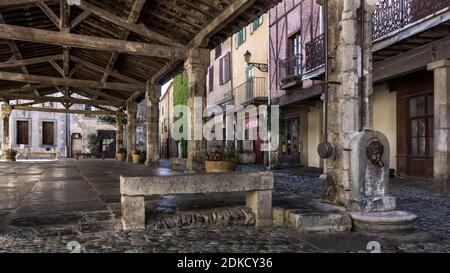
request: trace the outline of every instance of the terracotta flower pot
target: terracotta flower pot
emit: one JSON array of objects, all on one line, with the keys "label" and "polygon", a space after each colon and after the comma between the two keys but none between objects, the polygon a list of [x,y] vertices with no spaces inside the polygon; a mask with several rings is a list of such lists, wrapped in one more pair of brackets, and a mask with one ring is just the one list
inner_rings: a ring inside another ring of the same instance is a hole
[{"label": "terracotta flower pot", "polygon": [[132,162],[135,164],[141,164],[141,155],[139,154],[132,154]]},{"label": "terracotta flower pot", "polygon": [[126,161],[126,157],[127,155],[122,153],[118,153],[120,154],[117,154],[117,160],[120,161],[124,161],[122,162]]},{"label": "terracotta flower pot", "polygon": [[235,171],[237,166],[235,162],[231,161],[205,161],[205,168],[206,172],[210,173],[221,172],[231,172]]}]

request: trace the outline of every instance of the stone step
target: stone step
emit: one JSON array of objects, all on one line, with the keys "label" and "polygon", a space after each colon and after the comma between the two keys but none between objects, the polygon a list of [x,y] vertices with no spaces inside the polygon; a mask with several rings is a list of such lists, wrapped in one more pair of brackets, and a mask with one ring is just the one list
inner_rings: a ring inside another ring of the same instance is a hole
[{"label": "stone step", "polygon": [[306,210],[274,208],[273,213],[273,217],[274,225],[280,227],[285,227],[294,229],[300,232],[346,232],[352,230],[352,222],[350,217],[347,213],[325,212],[310,212]]}]

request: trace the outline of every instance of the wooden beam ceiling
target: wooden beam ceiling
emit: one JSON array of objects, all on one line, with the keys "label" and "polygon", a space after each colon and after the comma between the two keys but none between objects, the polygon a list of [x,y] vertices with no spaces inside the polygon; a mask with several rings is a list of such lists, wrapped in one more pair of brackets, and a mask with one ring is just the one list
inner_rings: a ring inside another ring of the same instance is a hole
[{"label": "wooden beam ceiling", "polygon": [[12,109],[16,110],[29,111],[42,112],[63,113],[75,114],[92,115],[100,115],[98,116],[107,115],[123,115],[125,114],[121,112],[111,111],[107,111],[103,110],[99,111],[91,111],[83,110],[67,109],[49,108],[39,107],[21,106],[17,106],[11,105]]},{"label": "wooden beam ceiling", "polygon": [[165,46],[139,42],[131,42],[113,39],[89,36],[69,33],[64,33],[39,29],[33,28],[22,27],[4,24],[0,24],[0,38],[25,41],[39,43],[50,44],[64,46],[69,46],[104,51],[116,51],[122,53],[137,55],[156,57],[167,58],[186,59],[189,51],[185,48],[170,46]]},{"label": "wooden beam ceiling", "polygon": [[84,80],[61,78],[43,76],[24,74],[18,73],[4,72],[0,72],[0,80],[13,81],[30,83],[43,84],[49,84],[59,86],[64,86],[86,88],[109,89],[114,90],[118,90],[127,93],[132,93],[141,91],[145,91],[147,85],[143,84],[130,84],[126,83],[106,82],[101,82],[88,80]]},{"label": "wooden beam ceiling", "polygon": [[54,55],[39,57],[27,59],[13,60],[0,63],[0,68],[10,68],[15,67],[24,66],[42,63],[58,60],[62,60],[63,56],[60,54],[56,55]]},{"label": "wooden beam ceiling", "polygon": [[102,105],[109,106],[107,105],[119,107],[126,105],[123,103],[117,103],[111,102],[107,100],[99,100],[83,99],[70,97],[70,98],[65,97],[43,96],[38,96],[30,94],[24,94],[10,93],[0,92],[0,97],[6,99],[14,100],[18,99],[23,100],[33,100],[43,102],[47,102],[70,103],[78,104],[95,105]]},{"label": "wooden beam ceiling", "polygon": [[[134,23],[129,20],[119,17],[110,12],[100,8],[84,0],[80,0],[80,7],[86,11],[92,12],[94,14],[103,19],[119,26],[129,31],[131,31],[151,40],[157,41],[166,45],[179,46],[179,47],[183,46],[183,45],[174,40],[167,37],[151,30],[142,24],[138,24]],[[143,5],[146,1],[137,0],[136,10],[142,9]],[[132,12],[129,16],[135,16]]]},{"label": "wooden beam ceiling", "polygon": [[219,31],[219,30],[233,21],[247,10],[251,5],[255,4],[256,0],[235,0],[232,4],[227,7],[220,15],[216,17],[205,27],[196,35],[192,42],[194,47],[205,47],[207,42],[208,42],[209,38]]}]

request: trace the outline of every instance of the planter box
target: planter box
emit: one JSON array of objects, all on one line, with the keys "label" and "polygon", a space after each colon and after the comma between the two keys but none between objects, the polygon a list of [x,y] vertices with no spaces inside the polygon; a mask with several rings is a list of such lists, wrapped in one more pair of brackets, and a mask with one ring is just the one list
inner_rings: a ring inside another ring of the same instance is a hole
[{"label": "planter box", "polygon": [[255,164],[256,160],[256,154],[254,153],[242,153],[244,154],[240,154],[240,163],[243,164]]},{"label": "planter box", "polygon": [[205,161],[205,169],[207,173],[229,172],[234,172],[236,169],[237,165],[235,162],[231,161]]}]

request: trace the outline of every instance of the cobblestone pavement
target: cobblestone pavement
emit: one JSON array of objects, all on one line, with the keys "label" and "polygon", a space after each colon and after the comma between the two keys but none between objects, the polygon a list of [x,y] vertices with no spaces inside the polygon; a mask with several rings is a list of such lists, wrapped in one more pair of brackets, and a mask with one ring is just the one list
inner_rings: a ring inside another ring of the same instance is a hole
[{"label": "cobblestone pavement", "polygon": [[[148,175],[153,174],[166,175],[175,173],[163,168],[153,169],[111,161],[86,161],[65,161],[38,163],[0,163],[0,252],[69,252],[68,246],[69,242],[78,242],[83,252],[298,252],[367,252],[366,247],[369,241],[377,241],[381,243],[383,252],[450,252],[449,232],[450,228],[449,198],[443,198],[433,194],[430,184],[422,181],[404,180],[395,179],[391,184],[393,194],[399,197],[399,208],[411,211],[419,215],[418,232],[406,235],[374,235],[358,233],[314,233],[308,234],[282,228],[260,228],[237,226],[215,226],[161,230],[148,230],[141,232],[121,232],[118,219],[119,197],[118,178],[120,174]],[[288,206],[310,199],[320,199],[323,189],[317,178],[321,171],[314,169],[288,169],[275,171],[275,182],[276,186],[274,202]],[[242,203],[242,195],[208,197],[194,197],[190,199],[171,198],[149,201],[160,203],[160,212],[169,213],[179,208],[198,209],[214,206],[228,206]],[[261,166],[244,166],[242,170],[261,170]]]}]

